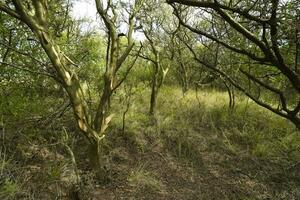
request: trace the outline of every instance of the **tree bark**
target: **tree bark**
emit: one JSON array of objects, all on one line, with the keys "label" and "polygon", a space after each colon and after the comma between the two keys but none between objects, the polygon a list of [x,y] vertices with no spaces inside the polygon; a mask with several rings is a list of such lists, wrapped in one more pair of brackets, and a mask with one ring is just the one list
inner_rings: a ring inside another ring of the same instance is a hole
[{"label": "tree bark", "polygon": [[157,63],[153,65],[154,67],[153,73],[152,76],[152,83],[151,90],[150,107],[150,112],[149,110],[150,115],[155,116],[157,107],[157,99],[159,87],[159,82],[158,84],[159,78],[159,64]]},{"label": "tree bark", "polygon": [[[101,141],[105,136],[104,132],[108,125],[112,117],[108,115],[110,110],[109,106],[112,93],[122,82],[115,84],[115,80],[117,79],[117,73],[131,51],[134,45],[132,38],[134,29],[135,16],[142,5],[143,1],[135,2],[134,7],[129,15],[128,24],[129,22],[127,37],[128,41],[128,45],[124,52],[120,55],[119,37],[116,26],[117,21],[116,17],[115,7],[111,5],[111,1],[108,1],[107,9],[103,9],[103,2],[100,0],[96,0],[96,6],[97,10],[105,24],[109,34],[109,42],[107,54],[107,64],[104,79],[104,87],[97,111],[94,117],[90,110],[85,98],[85,95],[78,78],[75,72],[71,70],[70,65],[74,63],[63,53],[61,51],[58,45],[56,45],[48,26],[48,0],[33,0],[29,1],[13,0],[15,10],[9,7],[7,4],[0,2],[0,10],[21,21],[27,25],[36,36],[42,47],[49,58],[58,76],[57,80],[63,87],[66,91],[69,97],[74,113],[75,119],[82,135],[87,139],[90,145],[91,155],[91,162],[95,166],[100,166],[102,162],[101,159],[102,154]],[[111,17],[105,10],[109,9],[112,10],[114,16]]]}]

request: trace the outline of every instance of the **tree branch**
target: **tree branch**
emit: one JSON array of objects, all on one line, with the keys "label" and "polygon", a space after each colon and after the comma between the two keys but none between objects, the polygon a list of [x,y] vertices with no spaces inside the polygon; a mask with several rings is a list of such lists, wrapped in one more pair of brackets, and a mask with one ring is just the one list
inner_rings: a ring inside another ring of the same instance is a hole
[{"label": "tree branch", "polygon": [[15,11],[6,6],[4,3],[0,2],[0,10],[17,19],[21,20],[21,16]]},{"label": "tree branch", "polygon": [[248,57],[261,63],[265,63],[267,60],[266,58],[261,57],[257,57],[256,55],[249,52],[243,49],[239,49],[235,47],[231,46],[228,44],[209,34],[208,33],[195,28],[185,23],[181,18],[178,11],[175,7],[173,7],[175,12],[175,14],[179,21],[181,25],[182,25],[187,28],[191,31],[200,35],[202,35],[220,44],[226,48],[235,52],[241,54],[248,56]]},{"label": "tree branch", "polygon": [[142,44],[135,58],[131,64],[127,69],[123,78],[116,84],[112,90],[113,91],[114,91],[121,86],[121,85],[126,79],[131,70],[134,66],[136,62],[143,47]]}]

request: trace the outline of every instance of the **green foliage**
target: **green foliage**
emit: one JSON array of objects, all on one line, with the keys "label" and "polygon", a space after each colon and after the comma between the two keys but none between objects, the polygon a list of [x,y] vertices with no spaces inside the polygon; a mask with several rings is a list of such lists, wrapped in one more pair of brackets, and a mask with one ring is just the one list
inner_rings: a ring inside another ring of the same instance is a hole
[{"label": "green foliage", "polygon": [[[219,75],[214,69],[222,70],[259,100],[281,110],[283,106],[279,102],[278,94],[269,91],[240,73],[241,69],[250,73],[265,83],[275,87],[287,98],[287,106],[290,110],[298,104],[299,94],[292,86],[287,77],[271,64],[265,65],[251,61],[245,55],[235,54],[220,45],[193,34],[178,25],[169,6],[161,1],[144,1],[142,12],[138,14],[138,31],[141,27],[151,32],[149,41],[143,40],[142,54],[149,57],[145,60],[139,58],[128,75],[128,70],[135,59],[139,46],[138,41],[120,70],[115,72],[108,88],[121,81],[122,86],[113,92],[112,98],[107,100],[107,108],[114,116],[101,143],[101,151],[103,155],[102,168],[93,173],[87,159],[89,152],[88,142],[81,138],[82,132],[77,128],[71,108],[76,102],[72,102],[63,111],[59,108],[70,100],[63,90],[61,80],[57,78],[57,73],[35,36],[28,27],[0,12],[0,119],[0,199],[18,199],[20,195],[40,199],[58,199],[88,188],[97,198],[110,199],[106,196],[96,196],[111,191],[121,196],[132,192],[138,199],[150,197],[161,199],[198,199],[200,193],[215,199],[260,199],[290,199],[299,197],[299,187],[300,133],[290,122],[259,106],[240,92],[235,91],[236,106],[228,109],[228,95],[225,91],[229,79]],[[107,70],[107,34],[83,27],[88,20],[74,20],[69,13],[69,1],[55,0],[49,2],[49,29],[54,40],[62,52],[61,56],[69,61],[62,66],[77,74],[84,95],[83,102],[89,104],[87,111],[91,119],[99,104],[99,97],[104,86],[104,75]],[[226,27],[220,17],[212,21],[202,18],[197,21],[190,14],[209,17],[209,13],[204,15],[200,9],[182,8],[182,13],[191,25],[195,25],[203,31],[221,36],[225,43],[235,48],[245,49],[256,56],[262,56],[257,47],[239,33]],[[297,14],[297,0],[282,2],[279,15],[280,24],[278,37],[282,37],[279,48],[287,65],[294,67],[296,42],[294,35],[295,29],[293,17]],[[153,68],[153,58],[160,56],[161,68],[171,68],[158,97],[158,109],[155,117],[148,115]],[[261,31],[253,23],[242,23],[253,35],[260,38]],[[123,32],[123,18],[127,20],[127,14],[122,14],[116,24],[117,29],[116,33]],[[122,52],[126,47],[127,37],[120,37],[118,46]],[[213,67],[208,71],[203,64],[194,60],[195,55]],[[129,9],[129,5],[125,2],[117,2],[116,8]],[[250,1],[241,1],[239,6],[249,7]],[[261,8],[259,2],[252,8],[264,10],[269,4]],[[9,8],[14,9],[10,1],[6,1]],[[158,54],[151,52],[153,47],[157,48]],[[195,49],[195,54],[191,53],[189,46]],[[238,13],[231,13],[235,20]],[[192,193],[197,195],[191,197],[185,194]],[[198,91],[192,90],[196,84]],[[219,191],[220,197],[213,193]],[[94,128],[92,121],[90,128]]]},{"label": "green foliage", "polygon": [[60,166],[60,164],[55,163],[54,165],[50,165],[47,171],[47,176],[46,180],[50,182],[59,180],[60,176],[62,172],[62,166]]},{"label": "green foliage", "polygon": [[5,179],[0,185],[0,198],[6,200],[10,199],[14,199],[19,191],[20,190],[19,185],[15,182],[9,179]]}]

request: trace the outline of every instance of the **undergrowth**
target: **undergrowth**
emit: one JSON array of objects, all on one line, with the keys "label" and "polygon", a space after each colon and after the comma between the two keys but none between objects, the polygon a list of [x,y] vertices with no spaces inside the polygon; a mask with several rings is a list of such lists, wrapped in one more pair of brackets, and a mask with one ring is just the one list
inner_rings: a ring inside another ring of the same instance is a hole
[{"label": "undergrowth", "polygon": [[[132,199],[142,199],[142,195],[146,195],[154,200],[157,195],[164,199],[181,199],[180,194],[184,195],[192,190],[193,196],[188,199],[197,199],[197,195],[203,194],[203,199],[217,199],[221,198],[228,199],[295,199],[300,198],[300,133],[289,122],[258,106],[247,98],[237,95],[236,106],[230,110],[228,106],[228,97],[226,92],[210,90],[190,91],[183,97],[180,89],[171,87],[164,87],[160,92],[158,102],[158,111],[155,122],[148,116],[149,93],[141,90],[136,93],[126,115],[126,124],[124,132],[122,128],[124,107],[122,93],[116,95],[112,103],[115,116],[110,125],[107,136],[103,142],[105,174],[101,174],[101,181],[98,175],[92,172],[86,157],[87,143],[79,137],[77,129],[73,121],[71,110],[67,110],[62,117],[54,119],[46,128],[40,125],[44,116],[49,116],[63,99],[56,100],[49,97],[22,98],[24,94],[11,101],[14,96],[3,98],[2,104],[10,100],[6,111],[2,106],[0,115],[1,123],[0,180],[0,199],[40,199],[67,198],[74,190],[74,185],[80,188],[83,199],[99,190],[108,191],[108,188],[124,188],[118,190],[120,194],[129,195],[126,191],[132,191]],[[43,107],[39,106],[42,101],[47,102]],[[18,105],[12,107],[13,102]]]}]

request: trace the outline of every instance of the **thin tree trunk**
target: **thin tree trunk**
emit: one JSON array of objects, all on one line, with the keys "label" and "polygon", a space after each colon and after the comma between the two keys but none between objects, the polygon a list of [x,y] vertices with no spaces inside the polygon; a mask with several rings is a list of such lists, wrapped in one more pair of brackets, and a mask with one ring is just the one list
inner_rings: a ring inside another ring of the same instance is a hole
[{"label": "thin tree trunk", "polygon": [[183,96],[185,96],[185,95],[188,90],[188,77],[186,69],[184,64],[181,63],[180,65],[182,70],[182,75],[181,73],[182,79],[182,88]]},{"label": "thin tree trunk", "polygon": [[234,96],[231,90],[230,85],[227,84],[226,81],[223,81],[228,93],[229,99],[229,108],[232,109],[234,108]]},{"label": "thin tree trunk", "polygon": [[155,67],[152,79],[151,97],[150,102],[150,115],[155,116],[156,112],[157,103],[158,89],[158,84],[159,72],[158,65],[155,65]]}]

